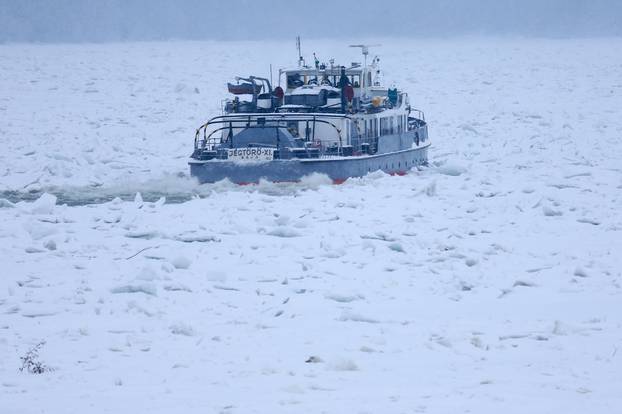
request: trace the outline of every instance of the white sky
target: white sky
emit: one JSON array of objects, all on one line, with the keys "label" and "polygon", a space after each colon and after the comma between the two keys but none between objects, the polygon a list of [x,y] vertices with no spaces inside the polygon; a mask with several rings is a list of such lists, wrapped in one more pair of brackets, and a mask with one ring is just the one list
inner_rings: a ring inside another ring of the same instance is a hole
[{"label": "white sky", "polygon": [[0,0],[0,41],[66,42],[169,39],[245,39],[289,38],[297,34],[310,38],[401,36],[440,36],[493,34],[555,37],[622,36],[622,1],[616,0],[387,0],[380,1],[284,0],[261,1],[251,0],[34,0]]}]

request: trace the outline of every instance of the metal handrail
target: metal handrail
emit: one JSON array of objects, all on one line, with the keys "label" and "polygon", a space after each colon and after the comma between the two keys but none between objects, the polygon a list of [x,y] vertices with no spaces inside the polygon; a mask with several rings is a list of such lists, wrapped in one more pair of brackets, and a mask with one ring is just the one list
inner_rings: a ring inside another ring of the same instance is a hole
[{"label": "metal handrail", "polygon": [[425,121],[425,115],[423,111],[418,109],[410,108],[410,112],[416,112],[419,117],[417,118]]},{"label": "metal handrail", "polygon": [[[194,144],[195,149],[199,149],[199,143],[201,132],[203,130],[203,142],[200,148],[206,148],[209,144],[212,150],[216,144],[223,142],[221,137],[219,143],[211,139],[214,133],[228,129],[257,128],[264,128],[287,129],[287,125],[281,125],[280,122],[305,122],[322,123],[332,126],[338,134],[339,142],[339,148],[343,148],[343,143],[342,130],[332,122],[322,119],[317,119],[318,115],[324,118],[348,119],[352,122],[352,117],[340,114],[301,114],[296,116],[281,114],[271,114],[226,115],[217,116],[211,119],[196,130]],[[214,130],[207,134],[207,127],[216,124],[228,124]],[[239,123],[245,121],[245,125],[233,127],[233,123]],[[315,124],[312,131],[315,136]],[[260,125],[259,119],[264,119]],[[251,122],[256,123],[251,126]],[[354,122],[358,130],[358,125]],[[305,136],[306,140],[310,140]]]},{"label": "metal handrail", "polygon": [[336,118],[353,119],[350,115],[346,114],[326,113],[296,113],[296,117],[291,114],[293,113],[249,113],[245,114],[234,114],[220,115],[212,118],[200,127],[200,128],[219,119],[238,120],[235,118],[240,118],[243,120],[247,120],[253,117],[258,118],[264,118],[272,120],[274,119],[279,120],[283,120],[295,118],[305,118],[301,120],[305,120],[320,116],[327,118]]}]

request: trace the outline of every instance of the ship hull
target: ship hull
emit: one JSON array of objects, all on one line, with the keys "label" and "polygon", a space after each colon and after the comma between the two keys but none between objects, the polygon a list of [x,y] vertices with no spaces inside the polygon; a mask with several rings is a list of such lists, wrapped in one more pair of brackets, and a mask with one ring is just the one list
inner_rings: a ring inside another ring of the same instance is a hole
[{"label": "ship hull", "polygon": [[205,161],[193,160],[189,162],[191,175],[197,178],[200,183],[212,183],[227,179],[238,184],[256,183],[263,179],[274,182],[295,182],[306,176],[316,173],[326,175],[337,184],[353,177],[361,177],[371,172],[379,170],[389,174],[404,174],[414,167],[427,164],[429,144],[408,149],[372,155],[343,157],[328,157],[316,159],[298,159],[276,160],[261,162],[241,162],[222,160],[211,160]]}]

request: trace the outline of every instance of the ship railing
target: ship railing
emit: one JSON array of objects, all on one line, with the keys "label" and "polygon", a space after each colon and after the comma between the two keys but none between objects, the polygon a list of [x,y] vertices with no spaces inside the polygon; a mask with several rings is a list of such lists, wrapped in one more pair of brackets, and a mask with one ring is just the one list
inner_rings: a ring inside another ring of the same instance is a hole
[{"label": "ship railing", "polygon": [[411,108],[409,113],[408,120],[408,130],[411,131],[420,128],[426,124],[424,112],[420,110]]},{"label": "ship railing", "polygon": [[423,121],[425,121],[425,115],[423,111],[418,109],[412,108],[410,108],[410,115],[408,116],[414,116],[414,118],[419,119]]},{"label": "ship railing", "polygon": [[293,114],[268,114],[256,114],[224,115],[215,117],[211,119],[196,130],[194,143],[195,151],[200,150],[213,151],[227,143],[233,148],[234,142],[234,130],[254,128],[275,130],[275,147],[280,150],[280,137],[279,130],[288,130],[287,122],[305,122],[304,134],[298,136],[312,146],[316,145],[323,146],[321,137],[316,137],[316,123],[328,125],[334,129],[337,135],[338,141],[337,153],[342,155],[344,146],[348,145],[350,137],[344,135],[342,128],[335,121],[339,119],[345,119],[353,121],[350,116],[342,114]]}]

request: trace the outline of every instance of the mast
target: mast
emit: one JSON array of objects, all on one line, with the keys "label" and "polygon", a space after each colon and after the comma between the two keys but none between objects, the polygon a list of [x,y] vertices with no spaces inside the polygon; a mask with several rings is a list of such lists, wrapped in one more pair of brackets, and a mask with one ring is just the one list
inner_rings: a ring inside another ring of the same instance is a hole
[{"label": "mast", "polygon": [[363,78],[361,83],[361,87],[363,90],[366,97],[367,93],[367,87],[371,85],[367,85],[367,76],[368,70],[367,61],[367,57],[369,54],[369,47],[377,47],[382,45],[377,44],[371,45],[358,44],[356,45],[351,45],[349,47],[360,48],[362,53],[364,57],[364,63]]},{"label": "mast", "polygon": [[298,64],[299,68],[303,67],[304,65],[304,58],[302,57],[301,48],[301,41],[300,36],[297,36],[296,39],[296,45],[298,53]]}]

